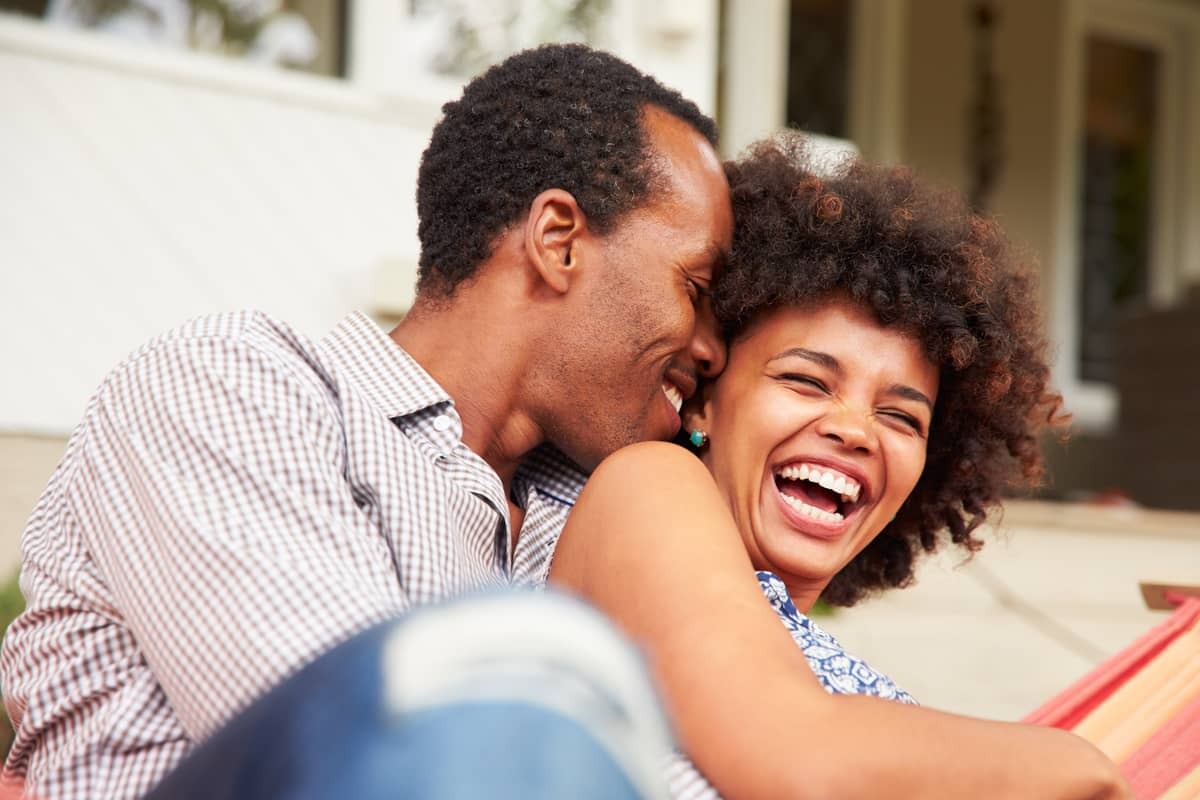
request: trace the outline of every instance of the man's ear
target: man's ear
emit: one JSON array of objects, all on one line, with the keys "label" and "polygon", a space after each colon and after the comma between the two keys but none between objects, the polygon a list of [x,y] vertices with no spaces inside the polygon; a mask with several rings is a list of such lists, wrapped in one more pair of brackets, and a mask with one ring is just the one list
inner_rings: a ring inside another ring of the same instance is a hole
[{"label": "man's ear", "polygon": [[565,293],[578,271],[579,240],[587,230],[587,219],[572,194],[562,189],[548,189],[537,195],[531,204],[526,226],[524,243],[526,254],[533,268],[545,284],[558,293]]}]

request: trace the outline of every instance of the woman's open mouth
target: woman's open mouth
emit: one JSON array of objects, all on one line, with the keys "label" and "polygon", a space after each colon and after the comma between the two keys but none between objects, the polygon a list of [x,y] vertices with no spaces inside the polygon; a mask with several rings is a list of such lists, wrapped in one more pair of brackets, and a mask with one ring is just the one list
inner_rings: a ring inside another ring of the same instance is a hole
[{"label": "woman's open mouth", "polygon": [[865,504],[866,498],[862,484],[854,478],[832,467],[811,462],[797,461],[774,468],[774,481],[782,501],[795,516],[818,523],[820,527],[834,532],[843,530],[846,520]]}]

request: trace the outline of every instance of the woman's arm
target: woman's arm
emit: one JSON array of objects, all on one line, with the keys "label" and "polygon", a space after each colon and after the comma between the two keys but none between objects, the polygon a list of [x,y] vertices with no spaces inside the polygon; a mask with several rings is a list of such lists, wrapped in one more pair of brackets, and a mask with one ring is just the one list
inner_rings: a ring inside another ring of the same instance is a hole
[{"label": "woman's arm", "polygon": [[621,450],[600,465],[578,501],[556,550],[550,581],[579,593],[607,613],[645,649],[662,688],[684,749],[725,797],[901,798],[934,797],[991,798],[1131,798],[1112,763],[1083,739],[1055,729],[979,720],[862,696],[831,696],[821,687],[803,655],[766,601],[723,498],[700,461],[679,447],[650,442]]}]

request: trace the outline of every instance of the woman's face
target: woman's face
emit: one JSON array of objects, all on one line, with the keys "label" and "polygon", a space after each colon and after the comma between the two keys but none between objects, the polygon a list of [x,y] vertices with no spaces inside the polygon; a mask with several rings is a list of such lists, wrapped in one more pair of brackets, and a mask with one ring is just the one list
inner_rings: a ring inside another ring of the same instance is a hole
[{"label": "woman's face", "polygon": [[690,426],[707,430],[711,440],[702,457],[727,498],[755,568],[774,571],[785,582],[798,606],[807,611],[833,576],[885,527],[914,487],[922,471],[940,373],[916,340],[894,328],[881,327],[870,315],[844,299],[836,299],[813,307],[780,309],[763,316],[730,346],[727,366]]}]

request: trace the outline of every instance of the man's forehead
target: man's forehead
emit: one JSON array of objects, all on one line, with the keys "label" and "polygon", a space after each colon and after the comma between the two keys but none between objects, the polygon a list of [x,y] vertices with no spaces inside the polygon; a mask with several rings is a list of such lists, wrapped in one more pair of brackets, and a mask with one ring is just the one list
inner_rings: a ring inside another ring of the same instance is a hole
[{"label": "man's forehead", "polygon": [[646,105],[642,113],[642,125],[651,158],[660,159],[660,169],[683,170],[694,169],[699,171],[723,173],[723,167],[714,146],[707,137],[685,120],[657,106]]},{"label": "man's forehead", "polygon": [[699,133],[691,131],[692,141],[670,138],[665,141],[650,141],[651,152],[649,156],[655,193],[665,200],[672,200],[682,204],[715,204],[718,209],[731,209],[728,181],[722,165],[715,151]]},{"label": "man's forehead", "polygon": [[718,155],[706,137],[685,121],[665,111],[651,106],[646,109],[644,119],[650,152],[653,187],[649,201],[640,211],[688,232],[684,261],[698,268],[711,268],[714,277],[726,261],[732,233],[732,211],[726,174]]}]

